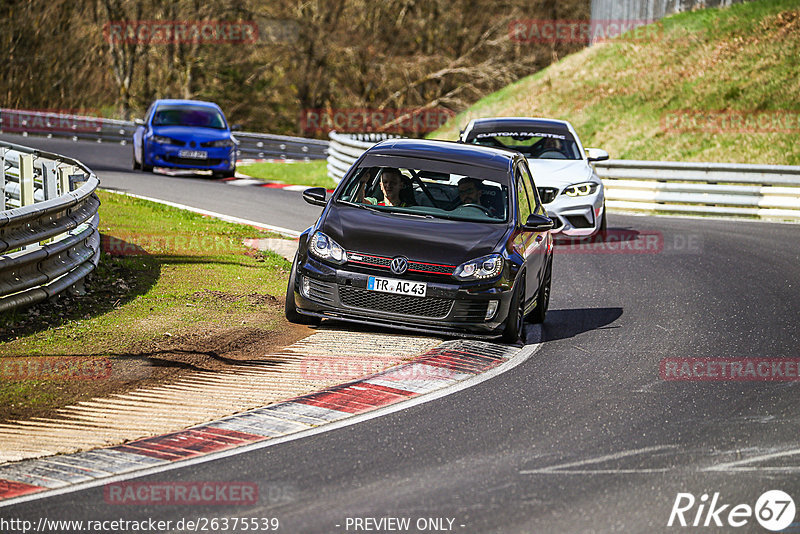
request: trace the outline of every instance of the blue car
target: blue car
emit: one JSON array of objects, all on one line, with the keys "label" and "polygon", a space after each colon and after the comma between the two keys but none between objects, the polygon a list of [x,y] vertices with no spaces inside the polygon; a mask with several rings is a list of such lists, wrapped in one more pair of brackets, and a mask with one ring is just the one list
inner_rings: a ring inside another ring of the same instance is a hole
[{"label": "blue car", "polygon": [[234,177],[237,155],[237,142],[221,109],[215,103],[192,100],[178,100],[162,99],[154,102],[148,110],[144,120],[135,120],[137,127],[133,136],[133,168],[149,172],[155,167],[176,169],[211,170],[215,177]]}]

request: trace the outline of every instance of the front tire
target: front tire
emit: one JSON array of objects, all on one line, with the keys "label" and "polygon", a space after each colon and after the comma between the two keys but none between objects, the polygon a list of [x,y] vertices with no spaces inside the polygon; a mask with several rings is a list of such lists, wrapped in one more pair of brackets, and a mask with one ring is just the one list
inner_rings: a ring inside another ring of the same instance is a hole
[{"label": "front tire", "polygon": [[212,174],[213,178],[217,179],[226,178],[231,178],[235,177],[235,173],[236,171],[235,166],[234,168],[228,171],[214,171]]},{"label": "front tire", "polygon": [[529,322],[536,324],[540,324],[544,322],[549,304],[551,288],[552,270],[552,257],[551,257],[546,268],[544,277],[540,286],[537,296],[537,303],[536,307],[531,313],[529,317]]},{"label": "front tire", "polygon": [[505,323],[505,328],[502,335],[503,342],[511,344],[516,343],[520,340],[522,334],[524,319],[524,273],[523,273],[517,289],[514,293],[510,305],[508,314]]},{"label": "front tire", "polygon": [[319,325],[321,321],[320,318],[303,315],[298,312],[296,306],[294,293],[295,289],[298,257],[296,255],[292,265],[292,267],[286,292],[285,303],[285,317],[291,323],[307,325]]},{"label": "front tire", "polygon": [[604,235],[605,235],[607,228],[607,223],[606,208],[605,203],[604,201],[603,208],[603,212],[599,228],[599,232]]},{"label": "front tire", "polygon": [[152,172],[154,167],[151,165],[147,165],[146,162],[146,153],[144,149],[144,147],[142,147],[142,153],[141,170],[144,172]]}]

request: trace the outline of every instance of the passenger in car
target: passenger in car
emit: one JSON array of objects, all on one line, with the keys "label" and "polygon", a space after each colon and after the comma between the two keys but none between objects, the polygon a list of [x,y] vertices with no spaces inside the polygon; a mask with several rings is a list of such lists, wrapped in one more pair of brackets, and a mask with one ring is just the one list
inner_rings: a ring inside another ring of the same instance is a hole
[{"label": "passenger in car", "polygon": [[[374,197],[367,197],[363,198],[363,202],[368,204],[401,207],[406,207],[416,205],[411,180],[402,174],[398,169],[391,168],[387,168],[382,171],[380,182],[380,187],[383,194],[383,202]],[[363,185],[358,192],[363,196]]]}]

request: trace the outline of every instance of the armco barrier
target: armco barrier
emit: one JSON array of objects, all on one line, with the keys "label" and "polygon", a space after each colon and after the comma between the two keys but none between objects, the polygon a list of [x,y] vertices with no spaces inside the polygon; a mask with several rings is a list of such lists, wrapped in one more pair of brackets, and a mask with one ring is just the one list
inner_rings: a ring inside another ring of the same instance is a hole
[{"label": "armco barrier", "polygon": [[328,149],[327,164],[328,174],[334,181],[339,182],[350,167],[366,149],[380,141],[390,138],[400,137],[395,135],[375,133],[353,134],[340,134],[333,131],[329,132],[330,144]]},{"label": "armco barrier", "polygon": [[[44,135],[50,137],[65,137],[75,141],[82,140],[127,144],[131,142],[136,126],[134,122],[79,115],[61,113],[57,112],[0,109],[0,133],[16,133],[24,135]],[[240,158],[324,159],[327,155],[328,141],[287,136],[248,132],[234,132],[234,136],[237,141]]]},{"label": "armco barrier", "polygon": [[95,193],[99,182],[96,176],[78,161],[62,156],[0,141],[0,188],[2,192],[0,210],[0,312],[20,306],[32,304],[53,296],[68,288],[80,291],[83,279],[97,266],[100,255],[99,220],[98,213],[99,201]]},{"label": "armco barrier", "polygon": [[[800,220],[800,166],[758,165],[725,163],[636,161],[632,160],[610,160],[594,164],[606,188],[606,204],[607,208],[631,211],[660,212],[741,217],[756,217],[768,220]],[[328,174],[338,182],[361,154],[369,147],[388,137],[377,134],[338,134],[332,131],[328,159]]]},{"label": "armco barrier", "polygon": [[606,206],[614,209],[747,217],[755,217],[771,220],[800,220],[800,166],[762,165],[690,162],[665,162],[622,160],[611,160],[596,164],[596,168],[606,187]]}]

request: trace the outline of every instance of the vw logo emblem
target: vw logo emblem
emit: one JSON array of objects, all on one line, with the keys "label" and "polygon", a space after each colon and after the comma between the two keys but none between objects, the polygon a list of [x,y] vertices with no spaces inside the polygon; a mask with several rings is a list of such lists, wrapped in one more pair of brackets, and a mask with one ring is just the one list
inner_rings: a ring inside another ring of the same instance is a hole
[{"label": "vw logo emblem", "polygon": [[392,259],[390,267],[392,272],[399,275],[403,274],[407,271],[408,267],[408,261],[406,257],[399,256]]}]

